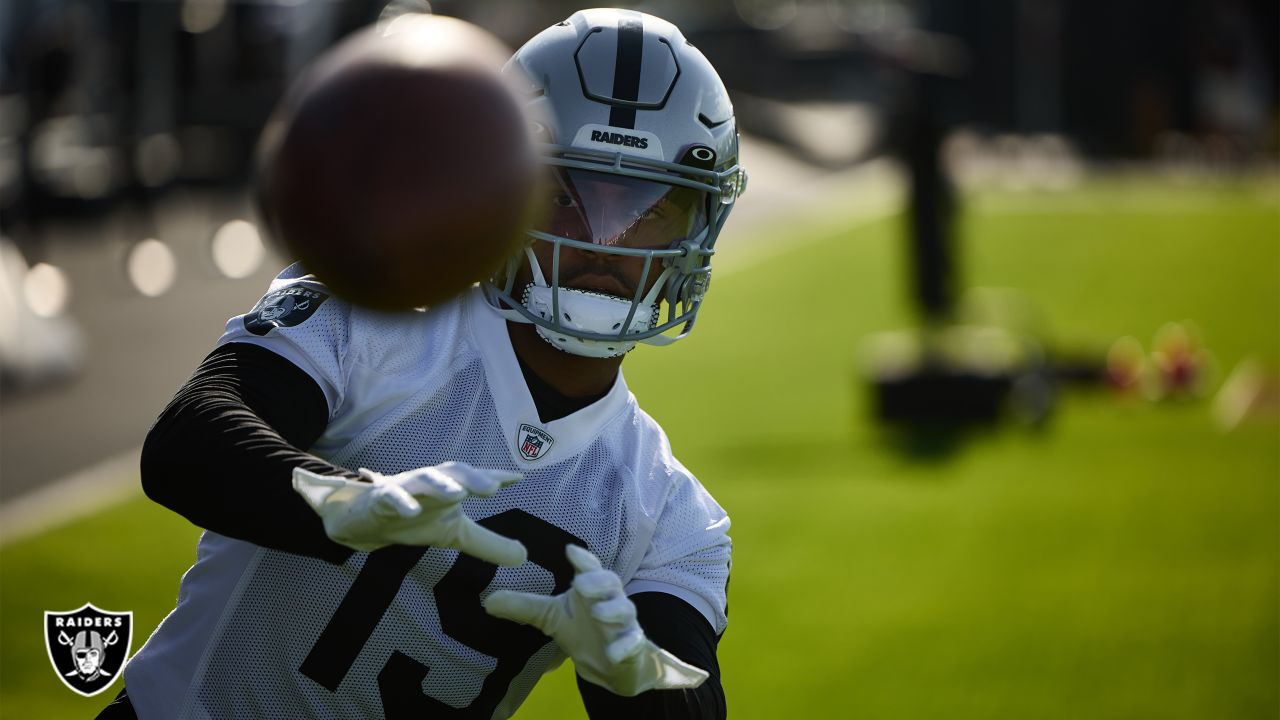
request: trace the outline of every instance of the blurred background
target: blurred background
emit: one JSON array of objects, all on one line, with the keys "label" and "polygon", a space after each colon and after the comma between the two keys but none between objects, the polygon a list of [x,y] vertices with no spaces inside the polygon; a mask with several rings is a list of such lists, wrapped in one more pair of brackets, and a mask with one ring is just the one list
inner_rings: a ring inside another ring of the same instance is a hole
[{"label": "blurred background", "polygon": [[[751,183],[719,243],[715,284],[696,334],[666,351],[642,350],[627,362],[628,383],[670,434],[676,451],[732,514],[736,547],[731,624],[720,651],[734,717],[1276,717],[1280,704],[1280,4],[1239,0],[710,0],[621,3],[675,21],[720,71],[733,96]],[[195,528],[140,497],[137,451],[150,424],[234,315],[250,309],[285,262],[259,230],[250,204],[256,137],[283,90],[317,53],[386,12],[429,10],[470,20],[516,45],[587,4],[552,1],[271,0],[10,0],[0,5],[0,716],[88,717],[117,690],[89,700],[71,694],[51,675],[41,638],[42,612],[94,605],[136,612],[135,649],[174,603],[179,575],[194,559]],[[580,717],[568,669],[542,683],[520,717]],[[718,368],[693,394],[666,381],[679,365]]]}]

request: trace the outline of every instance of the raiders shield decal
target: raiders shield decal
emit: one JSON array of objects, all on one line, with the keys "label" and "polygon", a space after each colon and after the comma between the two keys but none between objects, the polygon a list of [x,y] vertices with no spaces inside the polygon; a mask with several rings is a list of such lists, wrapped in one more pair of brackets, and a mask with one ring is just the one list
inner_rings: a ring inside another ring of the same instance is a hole
[{"label": "raiders shield decal", "polygon": [[44,629],[47,652],[54,669],[60,680],[72,691],[87,697],[101,693],[115,681],[128,658],[132,635],[132,612],[108,612],[87,603],[77,610],[61,612],[45,611]]},{"label": "raiders shield decal", "polygon": [[519,452],[522,458],[531,461],[536,460],[546,455],[555,440],[548,433],[541,429],[528,424],[522,424],[519,428],[516,441]]},{"label": "raiders shield decal", "polygon": [[300,324],[309,318],[328,297],[328,294],[300,285],[294,285],[269,292],[243,320],[247,331],[256,335],[263,336],[276,327],[292,327]]}]

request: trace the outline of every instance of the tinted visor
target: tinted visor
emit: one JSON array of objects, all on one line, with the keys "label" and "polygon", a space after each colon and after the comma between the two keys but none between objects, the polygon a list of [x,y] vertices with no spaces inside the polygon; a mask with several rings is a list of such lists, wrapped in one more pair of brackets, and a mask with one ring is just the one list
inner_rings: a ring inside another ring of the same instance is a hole
[{"label": "tinted visor", "polygon": [[696,235],[707,227],[707,211],[704,193],[695,189],[664,184],[660,182],[591,171],[558,167],[553,170],[543,221],[538,229],[551,234],[583,242],[636,249],[665,249],[682,240]]}]

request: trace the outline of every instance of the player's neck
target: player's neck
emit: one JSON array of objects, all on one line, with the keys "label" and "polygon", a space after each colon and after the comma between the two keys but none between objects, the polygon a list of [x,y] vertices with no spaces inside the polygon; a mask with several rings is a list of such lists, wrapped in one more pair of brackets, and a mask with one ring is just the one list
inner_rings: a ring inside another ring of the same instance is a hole
[{"label": "player's neck", "polygon": [[609,358],[590,358],[573,355],[559,350],[545,341],[531,324],[508,322],[507,327],[513,349],[521,361],[542,380],[566,397],[586,397],[602,395],[611,388],[617,376],[623,357]]}]

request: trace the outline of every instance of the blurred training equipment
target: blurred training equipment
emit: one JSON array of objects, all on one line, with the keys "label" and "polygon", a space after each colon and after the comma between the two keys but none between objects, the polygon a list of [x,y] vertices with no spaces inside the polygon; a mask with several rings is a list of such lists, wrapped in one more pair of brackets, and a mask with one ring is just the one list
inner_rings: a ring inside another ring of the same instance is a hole
[{"label": "blurred training equipment", "polygon": [[[956,124],[953,89],[968,78],[967,47],[960,36],[939,35],[930,41],[941,58],[943,46],[957,50],[947,63],[930,63],[924,46],[903,56],[884,59],[902,75],[896,111],[898,116],[892,143],[911,173],[907,229],[911,296],[920,317],[920,327],[872,336],[865,345],[866,370],[872,389],[874,414],[881,422],[905,431],[909,451],[930,454],[951,449],[956,439],[971,427],[992,426],[1008,416],[1034,426],[1047,420],[1055,401],[1054,378],[1029,301],[1016,291],[980,290],[964,296],[957,266],[960,250],[955,233],[958,205],[956,189],[942,159],[943,144],[949,129]],[[942,22],[936,12],[932,22]]]},{"label": "blurred training equipment", "polygon": [[493,273],[522,240],[537,169],[519,103],[498,74],[509,53],[499,40],[469,23],[452,18],[412,14],[357,33],[320,58],[291,91],[263,133],[259,200],[265,222],[287,251],[338,294],[355,303],[380,310],[402,310],[439,304]]}]

